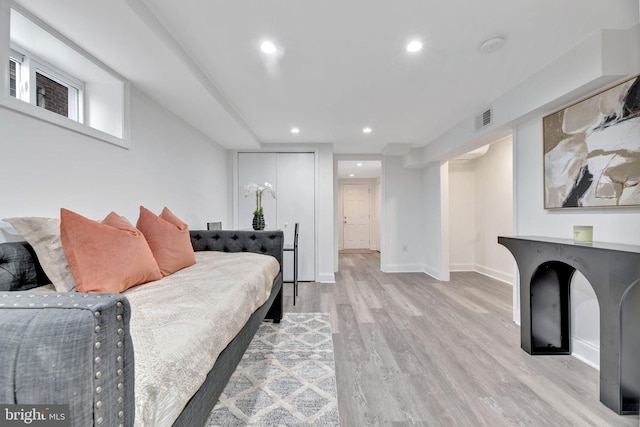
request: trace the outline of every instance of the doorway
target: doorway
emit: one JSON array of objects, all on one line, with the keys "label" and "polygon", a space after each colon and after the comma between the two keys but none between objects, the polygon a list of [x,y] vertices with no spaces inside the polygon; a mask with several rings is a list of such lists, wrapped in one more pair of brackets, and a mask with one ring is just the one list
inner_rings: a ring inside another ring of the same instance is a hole
[{"label": "doorway", "polygon": [[343,249],[347,250],[360,249],[370,249],[371,221],[371,185],[360,183],[346,183],[341,186],[343,213]]},{"label": "doorway", "polygon": [[381,215],[381,180],[382,160],[337,160],[337,210],[336,214],[337,222],[338,251],[380,251]]},{"label": "doorway", "polygon": [[513,260],[509,253],[497,246],[496,235],[512,235],[513,213],[513,169],[512,138],[509,136],[449,161],[449,176],[448,180],[449,192],[449,248],[450,272],[475,271],[508,283],[513,283]]}]

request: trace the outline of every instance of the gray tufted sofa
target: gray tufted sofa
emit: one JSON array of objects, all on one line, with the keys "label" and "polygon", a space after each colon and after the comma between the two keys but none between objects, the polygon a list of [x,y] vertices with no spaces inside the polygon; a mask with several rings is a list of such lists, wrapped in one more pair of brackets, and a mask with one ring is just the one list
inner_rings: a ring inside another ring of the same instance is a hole
[{"label": "gray tufted sofa", "polygon": [[[0,403],[16,404],[70,404],[70,416],[73,426],[132,426],[134,422],[134,377],[133,348],[129,329],[130,307],[126,298],[119,294],[95,294],[40,292],[28,290],[48,282],[31,247],[26,243],[0,243]],[[274,256],[280,264],[280,274],[276,277],[269,300],[254,312],[241,331],[222,352],[199,390],[191,399],[175,422],[174,426],[202,426],[240,360],[261,322],[266,318],[278,322],[282,319],[282,273],[283,233],[279,231],[244,231],[217,230],[213,231],[190,231],[194,251],[255,252]]]}]

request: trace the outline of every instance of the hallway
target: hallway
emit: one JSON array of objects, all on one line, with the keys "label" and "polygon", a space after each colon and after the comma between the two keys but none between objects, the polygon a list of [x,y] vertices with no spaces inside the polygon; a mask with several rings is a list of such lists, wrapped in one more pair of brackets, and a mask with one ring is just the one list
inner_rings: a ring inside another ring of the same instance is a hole
[{"label": "hallway", "polygon": [[619,416],[600,403],[598,397],[598,371],[570,356],[532,357],[519,348],[519,327],[511,321],[511,286],[476,273],[452,273],[450,283],[440,282],[422,273],[385,274],[379,271],[379,254],[341,254],[336,284],[300,283],[297,305],[292,307],[291,284],[285,284],[285,312],[331,312],[341,425],[345,427],[370,425],[473,426],[504,426],[517,425],[540,426],[638,426],[638,416]]}]

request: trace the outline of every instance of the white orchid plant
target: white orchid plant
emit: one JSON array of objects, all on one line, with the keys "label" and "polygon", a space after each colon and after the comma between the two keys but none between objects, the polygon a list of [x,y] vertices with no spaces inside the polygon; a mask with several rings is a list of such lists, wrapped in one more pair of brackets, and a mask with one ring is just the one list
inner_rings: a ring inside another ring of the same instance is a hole
[{"label": "white orchid plant", "polygon": [[262,187],[257,184],[252,182],[244,186],[245,197],[247,197],[251,194],[255,192],[256,198],[256,210],[254,211],[254,215],[259,215],[263,214],[262,205],[262,196],[265,191],[268,191],[274,199],[278,199],[277,198],[276,192],[272,185],[267,182],[266,181]]}]

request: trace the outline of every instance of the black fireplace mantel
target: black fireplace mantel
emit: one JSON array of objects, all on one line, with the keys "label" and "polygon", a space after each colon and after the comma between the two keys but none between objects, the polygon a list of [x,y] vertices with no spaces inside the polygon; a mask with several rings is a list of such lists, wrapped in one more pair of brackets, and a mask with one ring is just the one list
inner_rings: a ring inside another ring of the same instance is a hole
[{"label": "black fireplace mantel", "polygon": [[497,241],[512,253],[518,266],[520,278],[521,348],[532,355],[570,354],[570,284],[574,271],[580,271],[592,286],[598,301],[600,312],[600,401],[619,414],[638,414],[640,398],[640,286],[636,286],[640,281],[640,246],[609,243],[575,244],[573,240],[533,236],[520,236],[506,237],[500,236]]}]

